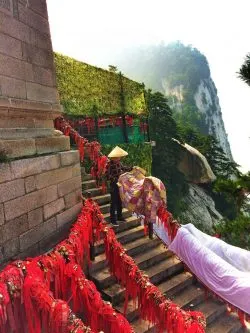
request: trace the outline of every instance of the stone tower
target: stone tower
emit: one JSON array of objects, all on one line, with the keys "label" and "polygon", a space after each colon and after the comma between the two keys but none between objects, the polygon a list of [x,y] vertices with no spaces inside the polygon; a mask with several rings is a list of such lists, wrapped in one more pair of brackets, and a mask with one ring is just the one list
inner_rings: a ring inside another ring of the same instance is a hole
[{"label": "stone tower", "polygon": [[0,265],[17,256],[21,257],[43,251],[59,240],[71,222],[75,219],[81,208],[81,176],[78,151],[70,151],[69,138],[54,130],[53,121],[61,113],[61,109],[56,84],[53,56],[47,9],[46,0],[0,0]]}]

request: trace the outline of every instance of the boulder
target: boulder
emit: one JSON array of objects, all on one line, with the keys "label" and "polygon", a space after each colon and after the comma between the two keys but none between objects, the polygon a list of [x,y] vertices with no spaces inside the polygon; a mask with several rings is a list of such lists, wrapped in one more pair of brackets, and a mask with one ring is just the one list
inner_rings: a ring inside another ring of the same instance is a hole
[{"label": "boulder", "polygon": [[180,161],[178,165],[178,169],[184,174],[188,182],[196,184],[210,183],[216,180],[216,177],[213,172],[205,156],[201,154],[198,150],[187,144],[182,144],[175,140],[181,146],[181,150]]}]

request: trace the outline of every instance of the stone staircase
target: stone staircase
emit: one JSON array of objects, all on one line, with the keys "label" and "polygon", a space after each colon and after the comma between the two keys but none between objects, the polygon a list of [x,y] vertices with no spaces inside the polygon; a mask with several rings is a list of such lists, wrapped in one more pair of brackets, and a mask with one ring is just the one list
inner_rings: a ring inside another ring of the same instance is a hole
[{"label": "stone staircase", "polygon": [[[123,245],[131,257],[133,257],[139,268],[144,271],[150,278],[151,282],[157,285],[161,292],[185,310],[194,310],[203,312],[206,316],[207,326],[206,332],[213,333],[218,333],[223,332],[227,333],[244,332],[237,317],[227,314],[225,305],[212,297],[206,298],[204,290],[190,273],[184,271],[183,265],[161,242],[157,237],[151,240],[144,235],[144,228],[142,227],[139,219],[131,214],[127,209],[123,209],[123,215],[127,222],[120,223],[119,227],[115,230],[118,239]],[[102,294],[103,299],[111,302],[116,310],[123,313],[124,299],[124,289],[117,283],[115,278],[111,276],[105,258],[103,241],[95,245],[96,258],[91,268],[90,277]],[[83,195],[89,195],[99,204],[106,221],[109,222],[110,218],[109,210],[110,204],[110,194],[102,195],[101,189],[98,189],[95,182],[90,175],[82,174],[82,183]],[[140,320],[138,311],[135,307],[133,301],[129,301],[126,316],[129,321],[133,326],[136,333],[157,333],[156,327],[149,326],[147,322]]]}]

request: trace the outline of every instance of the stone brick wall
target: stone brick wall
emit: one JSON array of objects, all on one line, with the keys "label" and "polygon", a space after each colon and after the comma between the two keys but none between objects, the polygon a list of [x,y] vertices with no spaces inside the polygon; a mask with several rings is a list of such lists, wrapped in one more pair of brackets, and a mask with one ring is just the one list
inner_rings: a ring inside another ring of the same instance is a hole
[{"label": "stone brick wall", "polygon": [[35,255],[47,250],[64,237],[70,225],[75,219],[80,211],[81,207],[81,174],[78,151],[66,151],[40,157],[29,158],[0,164],[0,265],[15,257],[21,258],[30,255]]},{"label": "stone brick wall", "polygon": [[0,0],[0,91],[0,95],[8,97],[33,101],[49,104],[59,103],[56,84],[52,48],[48,18],[46,0]]},{"label": "stone brick wall", "polygon": [[53,120],[62,112],[56,85],[56,77],[54,67],[54,61],[47,10],[46,0],[0,0],[0,128],[53,128]]}]

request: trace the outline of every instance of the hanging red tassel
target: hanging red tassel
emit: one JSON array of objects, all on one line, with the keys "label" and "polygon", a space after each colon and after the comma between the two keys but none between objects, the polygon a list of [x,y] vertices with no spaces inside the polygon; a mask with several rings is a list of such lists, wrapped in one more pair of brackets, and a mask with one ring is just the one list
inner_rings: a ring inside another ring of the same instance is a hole
[{"label": "hanging red tassel", "polygon": [[[0,332],[7,333],[7,321],[8,323],[7,307],[8,307],[10,303],[10,299],[7,287],[4,283],[0,282]],[[16,328],[15,327],[12,322],[10,325],[12,330]]]}]

